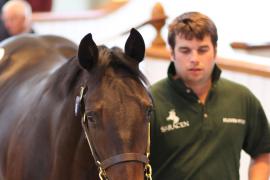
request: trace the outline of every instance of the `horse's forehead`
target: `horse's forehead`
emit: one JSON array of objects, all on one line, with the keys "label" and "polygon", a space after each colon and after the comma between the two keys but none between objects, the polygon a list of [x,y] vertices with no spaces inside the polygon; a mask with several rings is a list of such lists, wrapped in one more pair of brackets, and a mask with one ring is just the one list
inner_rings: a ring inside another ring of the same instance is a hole
[{"label": "horse's forehead", "polygon": [[98,87],[93,88],[93,92],[89,94],[89,100],[93,102],[97,102],[96,106],[102,106],[102,104],[114,103],[115,102],[120,101],[122,102],[135,101],[138,103],[149,104],[150,99],[148,95],[147,91],[143,84],[138,81],[140,80],[136,80],[130,77],[115,75],[114,77],[110,76],[108,76],[104,79],[103,79],[99,85],[97,85]]},{"label": "horse's forehead", "polygon": [[103,81],[103,87],[113,88],[114,92],[117,93],[120,91],[126,93],[133,92],[135,91],[137,95],[143,92],[144,92],[144,86],[139,82],[141,81],[134,78],[133,78],[128,74],[127,74],[124,72],[117,74],[112,74],[112,77],[111,75]]}]

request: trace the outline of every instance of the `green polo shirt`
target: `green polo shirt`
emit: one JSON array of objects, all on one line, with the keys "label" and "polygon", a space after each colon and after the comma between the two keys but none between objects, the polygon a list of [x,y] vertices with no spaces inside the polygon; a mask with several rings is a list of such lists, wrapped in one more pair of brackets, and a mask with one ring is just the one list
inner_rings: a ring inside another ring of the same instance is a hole
[{"label": "green polo shirt", "polygon": [[168,72],[168,77],[158,82],[151,87],[151,91],[154,99],[155,110],[151,126],[151,155],[150,160],[153,170],[153,180],[239,180],[240,153],[243,148],[252,158],[262,153],[270,152],[270,131],[267,119],[260,103],[257,99],[248,89],[241,85],[219,77],[221,72],[219,68],[215,66],[212,76],[213,84],[206,101],[204,105],[200,103],[199,99],[191,89],[187,88],[181,80],[172,80],[175,73],[174,63],[171,63]]}]

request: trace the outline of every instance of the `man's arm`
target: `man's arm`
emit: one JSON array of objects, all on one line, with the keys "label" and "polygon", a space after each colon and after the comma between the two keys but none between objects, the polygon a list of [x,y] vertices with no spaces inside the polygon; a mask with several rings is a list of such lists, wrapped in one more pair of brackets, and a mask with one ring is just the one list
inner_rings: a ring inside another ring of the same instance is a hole
[{"label": "man's arm", "polygon": [[262,154],[251,160],[251,163],[249,169],[249,180],[269,180],[270,174],[270,153],[264,153],[266,154]]}]

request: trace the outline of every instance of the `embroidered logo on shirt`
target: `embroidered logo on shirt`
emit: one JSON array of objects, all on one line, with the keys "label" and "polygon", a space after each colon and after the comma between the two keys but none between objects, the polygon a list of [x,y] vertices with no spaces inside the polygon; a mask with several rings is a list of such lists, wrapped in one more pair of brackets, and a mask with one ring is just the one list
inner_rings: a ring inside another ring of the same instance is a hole
[{"label": "embroidered logo on shirt", "polygon": [[176,114],[175,110],[173,109],[169,111],[169,114],[167,118],[165,119],[168,121],[172,123],[172,124],[167,125],[165,126],[161,126],[160,129],[162,133],[163,133],[174,130],[181,128],[184,128],[189,126],[189,121],[180,121],[180,119]]},{"label": "embroidered logo on shirt", "polygon": [[229,123],[236,124],[240,124],[244,125],[246,122],[246,120],[245,119],[233,118],[223,118],[223,123]]},{"label": "embroidered logo on shirt", "polygon": [[173,121],[173,125],[174,124],[178,123],[180,119],[176,114],[175,110],[174,109],[169,111],[169,115],[166,119],[167,121],[171,121],[169,120]]}]

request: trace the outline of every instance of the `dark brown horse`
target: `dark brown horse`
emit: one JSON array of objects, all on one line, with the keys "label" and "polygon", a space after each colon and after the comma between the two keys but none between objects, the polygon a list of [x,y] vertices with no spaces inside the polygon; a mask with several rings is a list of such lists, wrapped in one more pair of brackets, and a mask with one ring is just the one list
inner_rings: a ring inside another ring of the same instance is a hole
[{"label": "dark brown horse", "polygon": [[31,36],[21,36],[8,40],[0,45],[5,49],[5,54],[0,63],[0,180],[98,180],[98,167],[102,176],[114,180],[129,179],[140,180],[144,179],[144,168],[148,161],[146,155],[148,139],[148,126],[149,112],[152,106],[152,102],[145,86],[146,80],[139,70],[138,65],[143,59],[145,48],[141,35],[133,28],[125,45],[125,52],[116,47],[110,49],[105,46],[97,46],[93,40],[91,34],[86,35],[81,41],[79,47],[64,38],[45,36],[41,37]]}]

